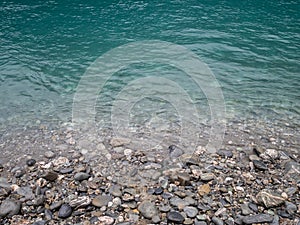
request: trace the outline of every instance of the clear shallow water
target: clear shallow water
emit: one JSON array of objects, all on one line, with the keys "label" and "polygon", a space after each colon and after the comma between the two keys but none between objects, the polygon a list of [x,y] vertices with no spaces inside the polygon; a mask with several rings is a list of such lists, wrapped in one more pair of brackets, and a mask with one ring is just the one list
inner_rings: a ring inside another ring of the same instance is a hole
[{"label": "clear shallow water", "polygon": [[[0,119],[1,125],[34,123],[38,120],[47,122],[58,121],[71,121],[73,99],[78,83],[89,65],[105,52],[129,42],[155,39],[179,44],[196,53],[211,69],[222,87],[227,111],[226,118],[245,117],[255,117],[265,120],[279,119],[292,124],[299,124],[300,118],[300,6],[299,1],[279,1],[273,2],[251,1],[244,2],[230,1],[157,1],[112,2],[76,1],[5,1],[0,3]],[[97,103],[98,120],[105,118],[104,114],[108,113],[113,100],[118,93],[129,81],[149,74],[157,76],[167,72],[172,76],[178,77],[178,83],[185,87],[190,87],[192,98],[203,107],[201,113],[209,119],[209,112],[204,94],[192,88],[188,82],[182,79],[182,72],[161,66],[157,68],[141,67],[137,68],[133,66],[118,73],[109,81]],[[144,114],[151,115],[158,110],[150,103],[145,106],[141,103],[135,106],[139,111],[141,120],[148,121]]]}]

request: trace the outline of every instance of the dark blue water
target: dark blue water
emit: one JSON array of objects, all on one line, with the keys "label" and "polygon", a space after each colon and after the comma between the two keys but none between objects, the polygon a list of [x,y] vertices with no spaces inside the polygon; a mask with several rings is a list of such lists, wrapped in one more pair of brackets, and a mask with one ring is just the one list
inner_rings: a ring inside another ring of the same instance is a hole
[{"label": "dark blue water", "polygon": [[[90,64],[107,51],[128,43],[137,41],[158,40],[171,42],[185,47],[200,57],[201,61],[209,66],[222,88],[226,106],[226,119],[254,117],[263,120],[274,120],[278,119],[299,125],[300,114],[300,1],[148,1],[73,1],[1,1],[0,7],[0,121],[2,125],[34,124],[37,120],[50,123],[54,121],[70,122],[72,118],[72,104],[77,85]],[[191,89],[189,94],[193,95],[193,86],[189,86],[189,81],[182,78],[181,72],[162,66],[147,66],[129,67],[115,75],[103,90],[103,97],[98,102],[98,113],[110,111],[110,106],[118,94],[128,83],[141,75],[159,76],[167,71],[171,77],[178,73],[178,84]],[[206,107],[205,95],[199,91],[191,98]],[[140,110],[141,118],[144,111],[148,113],[150,107],[155,107],[149,103]]]}]

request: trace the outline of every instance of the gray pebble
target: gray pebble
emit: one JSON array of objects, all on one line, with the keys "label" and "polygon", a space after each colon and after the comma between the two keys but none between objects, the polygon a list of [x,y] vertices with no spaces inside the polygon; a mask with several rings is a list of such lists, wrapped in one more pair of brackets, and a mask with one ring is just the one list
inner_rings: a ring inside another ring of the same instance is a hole
[{"label": "gray pebble", "polygon": [[60,208],[58,213],[58,217],[61,218],[69,218],[67,217],[71,216],[73,210],[72,210],[71,206],[67,204],[63,204]]},{"label": "gray pebble", "polygon": [[91,176],[88,174],[83,172],[79,172],[74,175],[74,179],[77,181],[81,181],[86,180]]},{"label": "gray pebble", "polygon": [[154,203],[151,202],[146,200],[146,201],[141,202],[138,207],[138,209],[140,212],[145,218],[150,219],[154,216],[158,214],[158,212],[157,208]]},{"label": "gray pebble", "polygon": [[268,214],[258,214],[254,215],[246,216],[242,219],[245,224],[263,223],[269,223],[273,221],[273,216]]},{"label": "gray pebble", "polygon": [[213,223],[216,225],[224,225],[224,224],[223,220],[222,220],[219,218],[215,216],[212,218]]},{"label": "gray pebble", "polygon": [[167,215],[168,222],[169,221],[177,223],[182,223],[184,220],[184,218],[179,212],[175,211],[171,211],[173,212],[169,212]]},{"label": "gray pebble", "polygon": [[184,208],[184,211],[188,217],[192,218],[196,217],[197,213],[198,215],[198,211],[195,207],[189,206],[188,206]]}]

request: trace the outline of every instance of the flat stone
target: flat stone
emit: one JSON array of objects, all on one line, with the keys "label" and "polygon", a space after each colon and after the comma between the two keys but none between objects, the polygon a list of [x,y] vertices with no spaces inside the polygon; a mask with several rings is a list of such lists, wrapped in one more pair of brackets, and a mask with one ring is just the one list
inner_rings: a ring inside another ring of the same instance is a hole
[{"label": "flat stone", "polygon": [[211,190],[210,187],[210,185],[208,184],[204,184],[198,187],[198,193],[201,197],[202,196],[209,194]]},{"label": "flat stone", "polygon": [[145,218],[150,219],[154,216],[158,214],[158,212],[157,208],[154,203],[153,203],[149,201],[145,200],[146,201],[141,202],[138,207],[139,212],[145,217]]},{"label": "flat stone", "polygon": [[92,201],[92,204],[97,207],[100,207],[107,206],[110,201],[111,201],[111,197],[107,195],[98,195],[100,196],[96,196]]},{"label": "flat stone", "polygon": [[71,216],[72,212],[73,211],[71,206],[68,204],[65,204],[61,205],[61,206],[58,213],[58,217],[61,218],[69,218],[67,217]]},{"label": "flat stone", "polygon": [[268,159],[272,158],[270,159],[275,159],[279,158],[279,152],[277,150],[273,149],[266,149],[266,151],[262,154],[259,156],[264,159]]},{"label": "flat stone", "polygon": [[188,207],[184,207],[184,211],[188,217],[193,218],[197,216],[198,212],[197,208],[190,206],[186,206]]},{"label": "flat stone", "polygon": [[178,178],[179,181],[181,185],[186,185],[190,183],[190,175],[188,173],[184,172],[185,173],[179,173],[177,174]]},{"label": "flat stone", "polygon": [[246,216],[252,214],[250,213],[254,213],[253,212],[249,207],[247,203],[245,203],[241,205],[242,214]]},{"label": "flat stone", "polygon": [[169,156],[172,158],[177,158],[181,156],[182,154],[183,156],[184,151],[176,146],[175,145],[171,145],[171,147],[170,145],[168,149],[169,151]]},{"label": "flat stone", "polygon": [[45,157],[48,158],[54,158],[56,154],[52,151],[46,151],[44,154]]},{"label": "flat stone", "polygon": [[54,202],[50,205],[49,209],[51,210],[55,210],[61,207],[62,203],[61,201],[56,201],[58,202]]},{"label": "flat stone", "polygon": [[259,160],[254,160],[252,161],[254,166],[256,169],[264,171],[268,169],[267,165],[263,162]]},{"label": "flat stone", "polygon": [[17,194],[21,195],[21,196],[25,197],[25,200],[32,200],[34,197],[34,195],[31,188],[27,186],[23,187],[21,187],[16,190]]},{"label": "flat stone", "polygon": [[286,162],[284,166],[285,168],[285,175],[286,177],[290,177],[292,179],[299,180],[300,178],[300,164],[294,161],[290,161]]},{"label": "flat stone", "polygon": [[222,157],[226,157],[230,158],[233,157],[233,154],[231,150],[230,150],[221,149],[217,151],[217,154]]},{"label": "flat stone", "polygon": [[112,225],[114,222],[114,218],[113,218],[109,216],[100,216],[102,217],[98,217],[98,219],[101,225]]},{"label": "flat stone", "polygon": [[113,147],[118,147],[126,145],[130,143],[131,141],[129,139],[123,138],[112,138],[110,142],[110,145]]},{"label": "flat stone", "polygon": [[86,180],[91,176],[87,173],[81,172],[79,172],[75,174],[74,177],[74,179],[77,181],[81,181]]},{"label": "flat stone", "polygon": [[246,216],[241,220],[246,224],[250,224],[263,223],[271,223],[273,220],[273,216],[268,214],[258,214],[254,215]]},{"label": "flat stone", "polygon": [[257,194],[256,198],[259,203],[263,204],[266,208],[275,207],[280,205],[284,203],[285,199],[280,195],[272,191],[264,189]]},{"label": "flat stone", "polygon": [[58,178],[58,174],[56,172],[52,171],[49,171],[42,177],[48,181],[52,182],[56,180]]},{"label": "flat stone", "polygon": [[19,214],[21,207],[21,206],[20,202],[18,202],[11,200],[4,200],[0,206],[0,218],[3,217],[13,217],[11,216]]},{"label": "flat stone", "polygon": [[200,175],[200,179],[203,181],[207,181],[205,182],[209,181],[214,180],[215,176],[213,173],[204,173]]},{"label": "flat stone", "polygon": [[172,211],[171,213],[170,211],[167,215],[167,217],[168,221],[177,223],[181,223],[182,224],[184,220],[184,218],[180,213],[176,211]]},{"label": "flat stone", "polygon": [[77,198],[70,201],[69,203],[72,208],[86,207],[87,206],[91,203],[91,200],[89,196],[81,196]]},{"label": "flat stone", "polygon": [[292,215],[296,213],[297,211],[297,205],[295,205],[295,204],[291,202],[285,201],[285,209],[288,214]]},{"label": "flat stone", "polygon": [[122,196],[122,192],[119,185],[112,185],[109,190],[109,193],[116,197],[121,197]]},{"label": "flat stone", "polygon": [[177,207],[178,209],[182,209],[190,204],[189,203],[189,202],[186,201],[176,196],[177,197],[172,197],[170,200],[170,205]]}]

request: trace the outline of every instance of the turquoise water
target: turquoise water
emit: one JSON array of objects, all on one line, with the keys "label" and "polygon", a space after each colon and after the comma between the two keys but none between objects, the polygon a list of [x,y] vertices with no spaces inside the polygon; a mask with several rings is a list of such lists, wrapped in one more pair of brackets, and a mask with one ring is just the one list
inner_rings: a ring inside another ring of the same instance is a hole
[{"label": "turquoise water", "polygon": [[[77,85],[89,65],[100,56],[106,52],[121,45],[136,41],[159,40],[171,42],[185,47],[199,56],[201,60],[209,66],[222,88],[226,105],[227,118],[240,118],[254,117],[265,120],[281,120],[299,125],[300,114],[300,1],[149,1],[73,1],[1,1],[0,7],[0,121],[2,125],[34,123],[38,120],[48,122],[58,121],[67,122],[72,120],[72,104]],[[114,98],[127,82],[140,76],[157,75],[168,72],[170,76],[178,74],[178,83],[184,87],[190,87],[192,98],[200,104],[207,108],[204,94],[199,91],[194,93],[193,86],[189,86],[188,80],[182,79],[182,72],[159,65],[158,67],[134,66],[119,72],[107,84],[98,103],[97,111],[101,119],[101,113],[109,112]],[[151,102],[137,109],[141,115],[148,112],[150,107],[156,107]],[[202,113],[207,114],[207,109]]]}]

